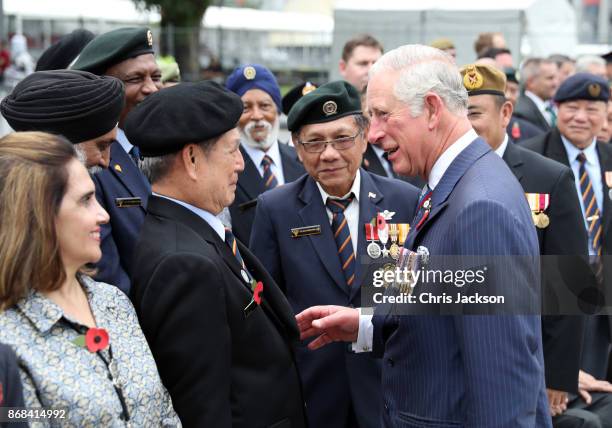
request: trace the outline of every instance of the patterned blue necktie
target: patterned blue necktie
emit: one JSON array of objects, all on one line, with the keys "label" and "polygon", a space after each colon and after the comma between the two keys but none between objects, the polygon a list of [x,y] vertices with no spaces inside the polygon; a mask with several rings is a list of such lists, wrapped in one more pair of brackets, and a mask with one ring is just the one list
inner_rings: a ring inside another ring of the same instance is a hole
[{"label": "patterned blue necktie", "polygon": [[597,279],[601,281],[603,270],[603,266],[601,262],[602,246],[602,239],[601,241],[602,229],[601,214],[599,210],[593,189],[591,180],[585,166],[586,161],[586,157],[582,151],[576,156],[580,164],[579,169],[581,196],[583,203],[589,241],[596,255],[595,266],[595,272]]},{"label": "patterned blue necktie", "polygon": [[344,212],[345,210],[352,201],[354,197],[352,193],[346,199],[336,199],[328,198],[326,204],[327,208],[333,213],[332,222],[332,231],[334,235],[343,272],[347,285],[351,286],[355,279],[355,256],[352,245],[350,232]]},{"label": "patterned blue necktie", "polygon": [[225,228],[225,241],[229,246],[232,252],[236,258],[243,269],[246,269],[246,266],[237,246],[237,242],[235,237],[229,228]]},{"label": "patterned blue necktie", "polygon": [[267,155],[262,158],[261,164],[263,168],[263,177],[264,183],[266,190],[272,189],[278,186],[278,181],[276,177],[271,168],[271,166],[273,163],[272,159]]},{"label": "patterned blue necktie", "polygon": [[140,152],[138,147],[137,146],[133,146],[129,153],[136,165],[138,165],[140,158]]}]

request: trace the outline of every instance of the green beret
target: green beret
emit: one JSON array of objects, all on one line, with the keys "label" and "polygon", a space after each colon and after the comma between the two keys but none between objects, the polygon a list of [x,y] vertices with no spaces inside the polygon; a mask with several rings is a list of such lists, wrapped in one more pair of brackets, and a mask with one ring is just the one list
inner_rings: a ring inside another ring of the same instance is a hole
[{"label": "green beret", "polygon": [[361,98],[357,89],[346,81],[334,81],[321,86],[301,97],[293,106],[289,112],[287,122],[288,129],[293,132],[299,130],[302,126],[310,124],[329,122],[349,115],[361,113]]},{"label": "green beret", "polygon": [[154,54],[152,33],[150,29],[143,27],[128,27],[115,30],[99,35],[86,45],[79,56],[76,60],[71,69],[87,71],[99,75],[104,74],[110,67],[128,59],[136,57],[145,54]]}]

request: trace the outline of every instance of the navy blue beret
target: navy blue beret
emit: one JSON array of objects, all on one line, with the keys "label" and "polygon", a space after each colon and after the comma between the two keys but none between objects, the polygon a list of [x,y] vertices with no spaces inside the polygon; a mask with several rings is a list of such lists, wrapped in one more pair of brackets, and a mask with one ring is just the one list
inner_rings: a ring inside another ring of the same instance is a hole
[{"label": "navy blue beret", "polygon": [[220,136],[235,127],[243,111],[243,104],[239,96],[229,91],[219,84],[212,81],[202,81],[195,83],[181,83],[159,91],[148,96],[128,113],[125,124],[125,133],[130,142],[140,148],[140,153],[145,157],[154,157],[177,152],[187,144],[198,143]]},{"label": "navy blue beret", "polygon": [[263,65],[255,64],[248,64],[235,68],[227,79],[226,86],[229,90],[237,94],[242,97],[246,92],[252,89],[258,89],[262,90],[270,95],[277,107],[277,112],[280,114],[282,110],[280,89],[276,79],[272,72]]},{"label": "navy blue beret", "polygon": [[610,97],[610,91],[608,82],[601,77],[588,73],[576,73],[565,80],[558,89],[554,97],[554,102],[561,103],[574,100],[579,100],[602,101],[607,102]]}]

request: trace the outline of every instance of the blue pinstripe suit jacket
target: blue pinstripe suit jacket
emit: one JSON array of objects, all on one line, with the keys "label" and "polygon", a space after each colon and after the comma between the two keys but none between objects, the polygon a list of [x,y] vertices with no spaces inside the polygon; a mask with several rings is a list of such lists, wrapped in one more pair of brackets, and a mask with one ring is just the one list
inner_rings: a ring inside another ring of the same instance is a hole
[{"label": "blue pinstripe suit jacket", "polygon": [[[538,315],[408,315],[386,314],[378,306],[374,318],[374,345],[379,351],[384,348],[383,369],[384,426],[407,428],[430,426],[439,428],[462,427],[551,427],[545,390],[540,323]],[[405,246],[414,249],[421,245],[426,246],[432,256],[439,255],[521,255],[538,257],[538,242],[523,190],[502,159],[493,152],[483,140],[477,139],[459,154],[448,168],[432,195],[432,211],[421,229],[411,231]],[[509,274],[494,278],[495,284],[486,284],[501,290],[510,288],[518,294],[538,300],[539,288],[537,265],[518,263]]]}]

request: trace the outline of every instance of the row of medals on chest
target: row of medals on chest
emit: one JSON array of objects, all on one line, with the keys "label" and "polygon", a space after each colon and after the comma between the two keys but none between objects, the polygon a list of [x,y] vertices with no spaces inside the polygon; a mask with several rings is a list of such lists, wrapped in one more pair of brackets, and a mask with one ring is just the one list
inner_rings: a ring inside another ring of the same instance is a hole
[{"label": "row of medals on chest", "polygon": [[376,224],[374,222],[365,224],[366,240],[368,241],[367,250],[367,255],[373,259],[377,259],[381,257],[385,258],[391,256],[394,260],[398,260],[400,255],[400,250],[404,243],[411,227],[406,223],[390,224],[392,223]]}]

